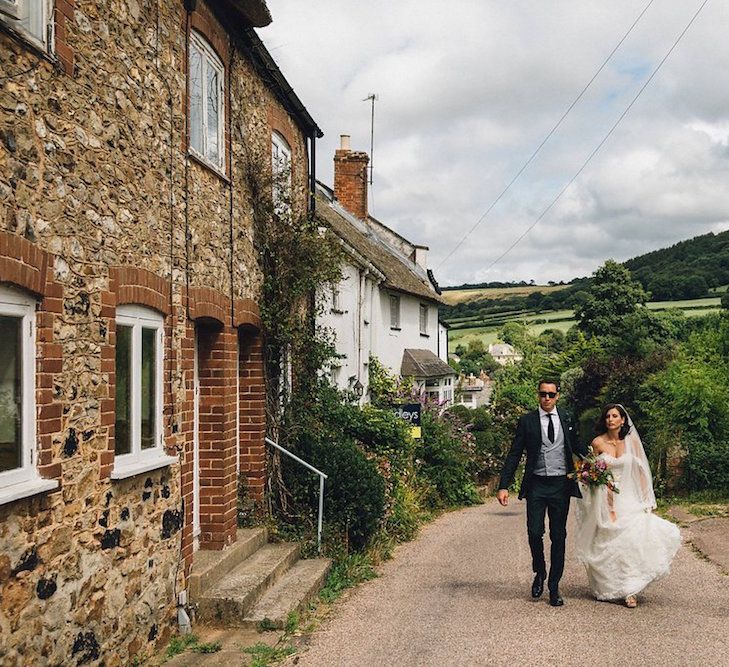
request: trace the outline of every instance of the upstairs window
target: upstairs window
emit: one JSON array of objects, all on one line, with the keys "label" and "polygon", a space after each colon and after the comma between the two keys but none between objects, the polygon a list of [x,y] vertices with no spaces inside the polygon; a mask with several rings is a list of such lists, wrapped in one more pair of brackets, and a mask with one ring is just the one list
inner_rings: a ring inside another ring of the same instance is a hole
[{"label": "upstairs window", "polygon": [[337,286],[332,287],[331,300],[331,310],[336,313],[342,312],[341,305],[341,301],[340,292]]},{"label": "upstairs window", "polygon": [[163,457],[163,433],[162,424],[163,390],[163,317],[156,312],[140,306],[124,305],[118,307],[116,321],[116,380],[115,403],[115,470],[111,477],[124,477],[131,470],[131,474],[152,468],[138,467],[146,462]]},{"label": "upstairs window", "polygon": [[0,0],[0,21],[1,21],[27,38],[36,45],[46,49],[52,41],[50,33],[52,25],[50,21],[51,9],[49,0]]},{"label": "upstairs window", "polygon": [[287,216],[291,210],[291,148],[284,138],[278,132],[273,132],[271,141],[272,159],[273,199],[275,212],[280,216]]},{"label": "upstairs window", "polygon": [[189,59],[189,148],[192,153],[219,171],[224,171],[224,134],[225,120],[224,89],[225,73],[223,63],[209,44],[197,32],[192,32],[190,38]]},{"label": "upstairs window", "polygon": [[35,336],[34,327],[36,302],[18,291],[0,286],[0,386],[0,488],[22,483],[38,477],[34,463],[35,449]]},{"label": "upstairs window", "polygon": [[400,297],[397,295],[392,295],[392,293],[389,297],[390,313],[390,329],[400,329]]},{"label": "upstairs window", "polygon": [[428,306],[424,304],[420,304],[419,315],[419,321],[420,333],[424,335],[428,335]]}]

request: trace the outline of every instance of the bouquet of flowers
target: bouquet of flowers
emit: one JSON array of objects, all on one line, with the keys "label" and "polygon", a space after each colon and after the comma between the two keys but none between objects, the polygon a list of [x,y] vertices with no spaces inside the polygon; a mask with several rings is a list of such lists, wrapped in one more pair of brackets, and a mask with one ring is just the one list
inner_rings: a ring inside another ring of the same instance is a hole
[{"label": "bouquet of flowers", "polygon": [[582,458],[574,463],[574,471],[568,474],[568,478],[575,479],[588,487],[594,488],[605,486],[614,493],[620,493],[616,485],[612,471],[608,468],[607,463],[603,460],[591,455]]}]

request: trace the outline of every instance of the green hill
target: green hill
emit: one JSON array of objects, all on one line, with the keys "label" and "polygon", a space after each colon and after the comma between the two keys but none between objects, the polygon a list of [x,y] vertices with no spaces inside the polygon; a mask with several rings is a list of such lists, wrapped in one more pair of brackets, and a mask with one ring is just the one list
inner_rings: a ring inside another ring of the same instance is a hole
[{"label": "green hill", "polygon": [[668,248],[657,250],[626,261],[624,264],[651,294],[653,300],[691,299],[706,295],[709,289],[729,284],[729,230],[717,234],[711,233],[680,242]]},{"label": "green hill", "polygon": [[[702,298],[716,292],[729,283],[729,230],[718,234],[709,233],[627,260],[624,264],[651,295],[652,301],[671,301]],[[443,295],[450,305],[441,308],[441,318],[458,326],[474,326],[480,318],[488,320],[497,315],[505,316],[512,311],[528,311],[534,313],[573,308],[581,303],[591,278],[576,278],[566,285],[534,285],[523,282],[471,284],[448,288]]]}]

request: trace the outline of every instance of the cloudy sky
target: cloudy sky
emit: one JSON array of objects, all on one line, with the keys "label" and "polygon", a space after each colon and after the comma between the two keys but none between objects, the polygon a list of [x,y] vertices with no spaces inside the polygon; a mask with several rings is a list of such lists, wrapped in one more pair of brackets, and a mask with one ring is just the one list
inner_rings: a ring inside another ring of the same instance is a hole
[{"label": "cloudy sky", "polygon": [[704,233],[729,228],[729,2],[711,0],[609,139],[567,191],[525,238],[501,260],[491,266],[533,223],[569,181],[623,113],[704,0],[655,0],[602,72],[524,173],[456,252],[447,257],[517,173],[648,4],[648,0],[450,0],[310,0],[266,0],[275,22],[257,32],[326,136],[317,143],[317,176],[331,185],[334,153],[341,133],[352,135],[352,149],[370,151],[369,93],[376,93],[374,170],[369,212],[410,240],[430,246],[429,262],[442,285],[498,280],[566,280],[591,273],[608,257],[622,260]]}]

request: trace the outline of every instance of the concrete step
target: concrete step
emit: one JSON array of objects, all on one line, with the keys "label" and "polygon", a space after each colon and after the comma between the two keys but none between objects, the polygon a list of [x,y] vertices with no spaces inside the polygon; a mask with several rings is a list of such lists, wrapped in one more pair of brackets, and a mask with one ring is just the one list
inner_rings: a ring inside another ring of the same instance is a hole
[{"label": "concrete step", "polygon": [[199,550],[195,552],[188,584],[188,594],[191,602],[197,602],[205,592],[217,584],[223,576],[248,558],[267,543],[268,537],[267,528],[258,528],[238,529],[236,542],[225,549],[218,551]]},{"label": "concrete step", "polygon": [[282,543],[264,545],[248,558],[223,576],[216,585],[204,592],[197,601],[197,620],[218,625],[239,626],[244,625],[244,618],[265,591],[273,585],[299,558],[300,548],[299,544]]},{"label": "concrete step", "polygon": [[266,592],[244,620],[244,626],[257,627],[265,620],[269,628],[284,629],[289,613],[301,611],[317,594],[323,586],[331,566],[331,560],[320,558],[298,561],[289,571],[285,573],[277,583]]}]

